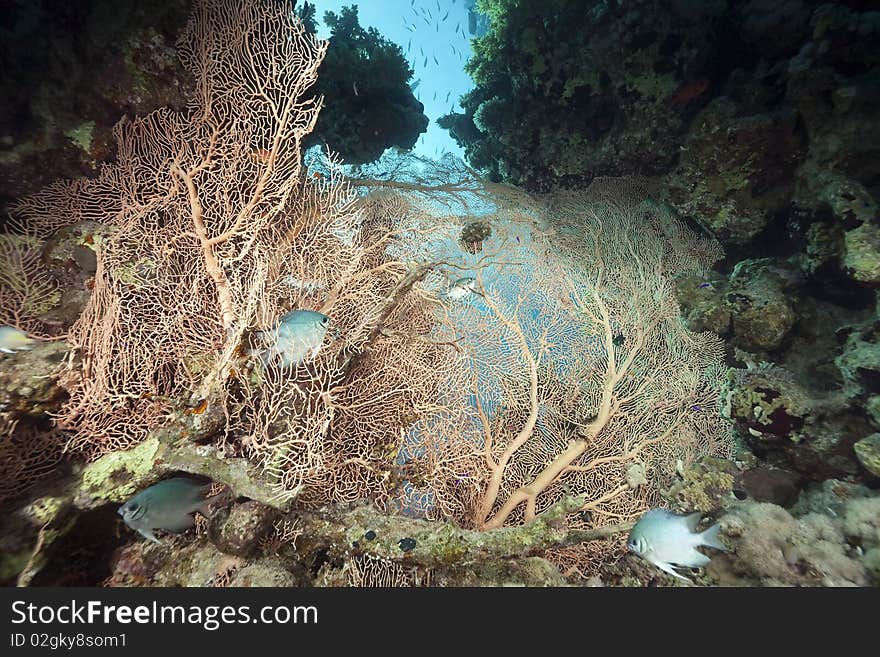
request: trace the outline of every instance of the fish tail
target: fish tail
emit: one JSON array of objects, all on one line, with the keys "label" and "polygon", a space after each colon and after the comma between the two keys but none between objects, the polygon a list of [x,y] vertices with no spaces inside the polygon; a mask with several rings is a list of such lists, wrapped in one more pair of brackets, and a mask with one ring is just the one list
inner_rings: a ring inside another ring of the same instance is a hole
[{"label": "fish tail", "polygon": [[722,541],[720,535],[720,524],[716,523],[701,533],[700,538],[701,544],[710,547],[727,552],[731,550]]},{"label": "fish tail", "polygon": [[210,518],[213,513],[215,506],[219,501],[221,504],[229,488],[225,487],[217,493],[209,496],[211,489],[214,485],[213,481],[201,487],[200,494],[203,498],[195,507],[192,511],[196,511],[207,518]]}]

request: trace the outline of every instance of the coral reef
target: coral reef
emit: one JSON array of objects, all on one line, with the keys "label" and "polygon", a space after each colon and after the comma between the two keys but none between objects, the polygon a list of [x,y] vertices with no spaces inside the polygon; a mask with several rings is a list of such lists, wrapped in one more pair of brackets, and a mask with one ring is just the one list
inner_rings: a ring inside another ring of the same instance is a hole
[{"label": "coral reef", "polygon": [[[0,205],[17,198],[9,233],[0,234],[0,319],[37,337],[33,350],[0,356],[0,584],[31,585],[182,586],[632,586],[683,585],[627,551],[624,536],[645,509],[660,506],[720,522],[725,545],[692,580],[702,586],[880,586],[880,51],[880,14],[863,3],[814,0],[674,3],[481,0],[472,26],[474,56],[466,67],[477,85],[441,123],[464,148],[473,170],[448,160],[412,168],[403,154],[428,126],[400,47],[359,24],[356,6],[324,16],[333,37],[318,43],[314,4],[197,0],[193,20],[179,35],[187,2],[92,2],[50,11],[49,2],[12,2],[0,26],[7,103],[0,112]],[[142,488],[181,473],[215,484],[209,512],[188,532],[151,544],[123,525],[116,508]],[[279,315],[298,306],[330,316],[333,329],[308,361],[290,369],[248,353]],[[396,148],[378,167],[343,170],[332,157],[307,173],[302,152],[316,143],[331,148],[350,164],[365,165]],[[472,276],[472,296],[458,304],[435,293],[460,275]],[[249,93],[249,56],[273,62],[260,94]]]},{"label": "coral reef", "polygon": [[735,556],[721,555],[709,567],[709,574],[726,583],[736,583],[769,586],[865,586],[868,582],[866,570],[858,553],[848,544],[842,523],[826,515],[813,513],[796,518],[780,507],[765,503],[752,503],[734,509],[722,519],[722,532],[735,546]]},{"label": "coral reef", "polygon": [[859,4],[804,0],[782,3],[754,0],[744,3],[596,3],[590,11],[575,12],[576,2],[506,2],[500,0],[481,3],[493,23],[488,33],[474,42],[475,55],[467,68],[477,86],[464,100],[465,113],[446,116],[441,122],[466,149],[469,162],[495,179],[536,189],[579,187],[594,176],[620,171],[649,173],[658,176],[658,202],[723,243],[727,256],[713,273],[677,277],[677,295],[691,330],[712,331],[725,338],[729,364],[747,371],[731,380],[730,411],[740,436],[772,472],[788,472],[784,501],[791,502],[790,486],[831,477],[859,477],[874,484],[869,437],[876,432],[880,378],[876,290],[880,273],[880,236],[878,222],[880,61],[876,44],[880,15]]},{"label": "coral reef", "polygon": [[178,30],[185,24],[189,0],[96,0],[86,3],[58,3],[47,0],[17,0],[5,6],[0,53],[0,66],[3,70],[3,105],[0,111],[0,204],[6,206],[11,200],[32,193],[57,178],[96,174],[100,164],[113,155],[112,126],[123,116],[144,113],[163,106],[183,107],[190,83],[179,64],[173,44]]},{"label": "coral reef", "polygon": [[[423,113],[424,107],[415,97],[409,85],[413,73],[400,47],[382,37],[375,28],[365,29],[359,25],[357,9],[356,5],[342,8],[340,15],[327,11],[323,17],[331,32],[327,54],[321,65],[314,91],[324,97],[325,105],[312,132],[305,141],[305,145],[322,144],[329,148],[348,164],[362,164],[377,160],[387,148],[395,147],[407,151],[414,146],[421,133],[426,132],[429,120]],[[301,11],[307,22],[314,21],[315,5],[305,2]]]},{"label": "coral reef", "polygon": [[722,534],[733,551],[716,555],[707,568],[705,574],[707,584],[745,586],[855,586],[878,585],[876,562],[877,547],[880,542],[880,496],[865,487],[829,479],[802,492],[796,504],[784,509],[773,503],[751,500],[731,504],[721,519]]}]

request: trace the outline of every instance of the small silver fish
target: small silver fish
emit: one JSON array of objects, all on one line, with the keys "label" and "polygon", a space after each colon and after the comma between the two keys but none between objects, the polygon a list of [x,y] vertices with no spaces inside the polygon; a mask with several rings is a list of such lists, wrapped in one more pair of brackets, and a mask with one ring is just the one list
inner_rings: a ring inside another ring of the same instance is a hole
[{"label": "small silver fish", "polygon": [[0,352],[11,354],[20,351],[31,349],[36,341],[23,332],[13,326],[5,325],[0,325]]},{"label": "small silver fish", "polygon": [[437,55],[432,55],[433,59],[435,63],[435,65],[439,65],[439,62],[436,56]]},{"label": "small silver fish", "polygon": [[702,517],[699,512],[684,516],[675,514],[663,509],[652,509],[645,513],[631,530],[627,545],[628,549],[667,573],[689,582],[690,580],[674,571],[674,566],[695,567],[702,567],[709,563],[710,558],[696,550],[697,546],[706,546],[725,551],[729,551],[719,538],[720,527],[717,523],[700,533],[694,533]]},{"label": "small silver fish", "polygon": [[452,300],[459,300],[471,294],[480,294],[476,289],[476,280],[472,277],[464,277],[456,280],[443,294],[444,298]]},{"label": "small silver fish", "polygon": [[209,510],[206,495],[209,486],[184,477],[177,477],[160,482],[136,494],[118,509],[118,513],[129,527],[137,531],[146,538],[157,543],[161,543],[153,533],[156,528],[174,533],[184,532],[195,524],[193,513],[197,511],[208,517]]},{"label": "small silver fish", "polygon": [[319,312],[309,310],[299,309],[285,313],[281,318],[277,327],[263,335],[264,341],[268,342],[269,346],[261,356],[264,363],[268,363],[276,356],[280,356],[283,368],[300,364],[308,357],[313,359],[317,356],[330,324],[330,318]]}]

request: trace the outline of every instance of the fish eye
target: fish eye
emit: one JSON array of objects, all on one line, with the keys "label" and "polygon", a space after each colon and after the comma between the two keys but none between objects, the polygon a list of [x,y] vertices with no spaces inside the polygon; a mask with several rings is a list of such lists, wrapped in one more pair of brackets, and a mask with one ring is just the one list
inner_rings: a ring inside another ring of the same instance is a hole
[{"label": "fish eye", "polygon": [[327,326],[329,323],[329,317],[326,317],[326,316],[322,318],[321,323],[323,326]]}]

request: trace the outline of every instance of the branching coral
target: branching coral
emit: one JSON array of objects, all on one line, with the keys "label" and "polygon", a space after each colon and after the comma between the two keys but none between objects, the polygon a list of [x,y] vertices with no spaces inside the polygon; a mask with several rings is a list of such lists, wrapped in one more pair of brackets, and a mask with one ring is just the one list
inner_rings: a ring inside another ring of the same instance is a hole
[{"label": "branching coral", "polygon": [[57,284],[40,264],[42,241],[34,235],[0,234],[0,316],[0,324],[9,324],[31,334],[46,334],[46,326],[38,317],[58,303],[60,296]]},{"label": "branching coral", "polygon": [[[448,519],[488,534],[534,520],[539,527],[545,511],[574,494],[582,499],[563,524],[571,536],[607,539],[606,526],[631,520],[657,500],[679,461],[728,452],[730,432],[718,413],[723,354],[717,336],[689,332],[679,316],[672,277],[704,268],[720,255],[713,243],[698,240],[632,181],[600,180],[584,192],[535,199],[511,188],[485,183],[466,168],[442,161],[440,177],[401,165],[395,178],[344,180],[332,159],[316,178],[303,175],[300,144],[315,123],[320,100],[307,96],[327,44],[315,41],[295,18],[271,2],[199,1],[178,46],[196,80],[197,96],[187,112],[160,111],[116,126],[120,157],[94,180],[55,185],[15,208],[40,232],[55,230],[59,216],[110,223],[120,228],[98,245],[94,293],[70,335],[83,367],[70,366],[70,400],[58,419],[71,435],[69,446],[94,457],[139,443],[152,429],[182,415],[211,425],[217,454],[248,457],[262,466],[279,498],[305,509],[366,498],[379,508],[417,517]],[[251,332],[269,329],[283,312],[295,308],[319,310],[333,322],[318,356],[292,367],[248,359],[245,353]],[[571,573],[584,573],[621,546],[615,541],[564,546],[552,556]],[[442,274],[475,276],[474,299],[459,303],[440,296]],[[466,224],[491,226],[478,253],[462,251],[457,238]],[[359,564],[358,577],[371,579],[369,564]],[[358,200],[354,187],[372,192]]]},{"label": "branching coral", "polygon": [[[559,195],[520,208],[519,217],[499,211],[489,249],[498,255],[476,271],[481,301],[449,308],[449,317],[468,372],[456,409],[450,401],[443,422],[420,427],[411,435],[406,454],[423,471],[422,499],[431,499],[430,514],[453,518],[463,525],[488,531],[531,520],[567,493],[583,494],[589,501],[570,519],[573,527],[593,527],[633,519],[658,499],[660,488],[668,485],[678,460],[686,464],[703,454],[728,455],[732,430],[719,415],[720,395],[725,373],[721,343],[716,335],[691,333],[680,318],[671,277],[705,268],[721,254],[716,244],[700,240],[656,204],[644,201],[647,193],[636,184],[605,179],[581,194]],[[586,572],[607,549],[593,545],[567,548],[557,556],[570,572]],[[546,216],[522,222],[527,209]],[[636,465],[645,476],[636,481],[629,475]],[[533,230],[536,225],[552,225],[552,234]]]},{"label": "branching coral", "polygon": [[[181,412],[197,416],[221,406],[226,419],[219,446],[226,455],[245,455],[260,463],[272,478],[282,499],[301,493],[303,505],[370,497],[381,505],[399,484],[389,464],[403,439],[403,428],[436,406],[436,382],[448,380],[445,353],[451,346],[432,343],[433,301],[414,287],[430,271],[430,264],[411,265],[394,257],[416,251],[426,215],[406,200],[376,197],[360,203],[330,157],[322,176],[306,178],[302,171],[301,140],[314,126],[321,100],[307,95],[327,46],[305,32],[300,22],[275,3],[202,0],[179,41],[179,52],[197,81],[197,95],[187,112],[158,111],[116,126],[120,157],[95,180],[56,184],[18,204],[15,211],[40,233],[57,230],[59,217],[112,224],[120,228],[95,247],[97,262],[93,295],[70,335],[83,367],[71,366],[67,382],[72,397],[57,419],[70,433],[69,447],[93,458],[141,442],[149,431]],[[320,357],[292,368],[250,361],[243,352],[248,333],[269,328],[284,311],[294,308],[317,309],[331,318],[332,328]]]}]

